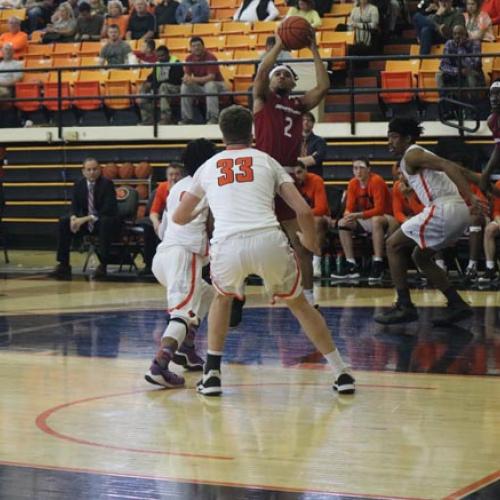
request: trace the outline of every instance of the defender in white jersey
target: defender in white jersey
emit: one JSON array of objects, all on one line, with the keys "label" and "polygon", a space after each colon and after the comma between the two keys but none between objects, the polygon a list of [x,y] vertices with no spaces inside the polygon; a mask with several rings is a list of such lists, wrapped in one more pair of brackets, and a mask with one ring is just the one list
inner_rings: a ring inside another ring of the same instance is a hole
[{"label": "defender in white jersey", "polygon": [[190,188],[193,181],[192,177],[198,166],[215,153],[215,146],[211,142],[204,139],[199,139],[188,144],[184,157],[183,178],[176,183],[169,192],[164,217],[167,222],[162,240],[153,259],[152,270],[158,281],[165,287],[170,319],[161,341],[161,346],[145,378],[150,383],[172,388],[184,385],[184,378],[169,370],[169,361],[180,364],[189,370],[202,370],[204,361],[196,354],[194,346],[194,332],[207,313],[214,294],[213,288],[202,279],[202,268],[208,260],[207,220],[209,211],[206,200],[201,200],[196,208],[196,215],[189,224],[181,226],[172,221],[172,215],[181,202],[183,196]]},{"label": "defender in white jersey", "polygon": [[196,172],[190,191],[186,193],[173,216],[173,221],[179,224],[189,223],[196,214],[196,207],[205,196],[214,217],[214,232],[211,242],[210,255],[212,282],[218,293],[214,299],[210,309],[208,327],[208,352],[203,377],[196,389],[203,395],[221,395],[220,366],[223,348],[228,329],[231,304],[233,296],[242,298],[244,278],[250,274],[257,274],[263,279],[266,290],[274,298],[284,299],[312,342],[333,367],[335,378],[334,388],[341,393],[354,393],[354,379],[334,345],[324,319],[305,299],[300,281],[300,271],[295,257],[284,234],[281,230],[274,211],[273,199],[278,193],[296,213],[301,231],[298,235],[303,245],[318,254],[318,244],[312,212],[294,185],[293,180],[278,163],[265,153],[249,147],[252,141],[252,116],[249,110],[240,106],[231,106],[221,113],[219,123],[227,149],[209,160]]},{"label": "defender in white jersey", "polygon": [[390,151],[401,157],[400,170],[425,207],[423,211],[405,222],[387,241],[387,253],[392,279],[397,292],[397,301],[390,310],[375,316],[376,321],[383,324],[391,324],[415,321],[418,317],[417,311],[411,300],[407,279],[407,249],[414,247],[412,257],[416,264],[428,277],[432,284],[444,294],[448,301],[448,307],[432,321],[436,325],[447,325],[470,316],[472,311],[449,282],[446,273],[436,265],[432,258],[436,251],[452,244],[463,234],[469,223],[469,209],[464,200],[468,201],[472,214],[484,211],[480,201],[472,192],[461,167],[415,144],[422,131],[417,121],[412,118],[394,118],[389,124],[388,138]]}]

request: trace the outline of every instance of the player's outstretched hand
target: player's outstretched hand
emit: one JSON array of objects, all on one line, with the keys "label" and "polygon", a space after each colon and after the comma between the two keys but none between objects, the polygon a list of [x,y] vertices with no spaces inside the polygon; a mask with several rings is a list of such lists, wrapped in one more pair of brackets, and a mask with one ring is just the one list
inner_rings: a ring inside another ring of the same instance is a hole
[{"label": "player's outstretched hand", "polygon": [[317,238],[312,239],[305,236],[301,231],[297,231],[297,235],[301,243],[306,249],[310,251],[316,255],[321,256],[321,249]]}]

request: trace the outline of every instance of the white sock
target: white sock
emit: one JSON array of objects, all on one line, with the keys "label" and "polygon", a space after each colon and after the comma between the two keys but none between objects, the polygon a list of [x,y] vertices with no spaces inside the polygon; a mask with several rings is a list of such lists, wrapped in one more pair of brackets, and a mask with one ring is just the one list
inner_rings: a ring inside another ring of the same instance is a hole
[{"label": "white sock", "polygon": [[446,270],[446,265],[444,260],[442,259],[436,259],[435,261],[436,265],[437,265],[442,269]]},{"label": "white sock", "polygon": [[321,266],[321,257],[316,255],[314,255],[313,258],[313,266]]},{"label": "white sock", "polygon": [[356,260],[353,258],[346,258],[346,260],[348,263],[352,263],[352,264],[356,265]]},{"label": "white sock", "polygon": [[207,351],[207,355],[208,354],[216,356],[222,356],[223,354],[223,352],[221,351],[216,351],[208,349]]},{"label": "white sock", "polygon": [[304,295],[306,299],[309,304],[314,305],[314,293],[312,289],[304,289]]},{"label": "white sock", "polygon": [[487,260],[486,263],[486,268],[489,269],[494,269],[495,267],[495,262],[493,261]]},{"label": "white sock", "polygon": [[379,257],[373,256],[373,261],[376,262],[383,262],[383,258],[381,257]]},{"label": "white sock", "polygon": [[331,366],[336,377],[340,374],[344,372],[349,371],[349,366],[343,360],[338,350],[339,349],[335,349],[329,353],[323,355],[328,362]]},{"label": "white sock", "polygon": [[477,267],[477,261],[475,260],[469,260],[467,267],[469,269],[476,269]]}]

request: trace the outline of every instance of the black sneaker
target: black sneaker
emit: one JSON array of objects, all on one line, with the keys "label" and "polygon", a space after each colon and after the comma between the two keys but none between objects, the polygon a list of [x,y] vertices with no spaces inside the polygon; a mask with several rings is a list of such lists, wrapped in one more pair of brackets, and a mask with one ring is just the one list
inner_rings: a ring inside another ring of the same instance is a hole
[{"label": "black sneaker", "polygon": [[231,310],[230,321],[229,326],[234,327],[238,326],[242,320],[242,311],[246,300],[245,299],[242,301],[235,297],[233,299]]},{"label": "black sneaker", "polygon": [[472,282],[477,280],[478,276],[477,269],[474,267],[469,267],[465,269],[464,279],[468,282]]},{"label": "black sneaker", "polygon": [[498,278],[498,274],[496,269],[494,268],[492,269],[487,269],[479,279],[478,281],[481,283],[488,283],[492,281],[494,281]]},{"label": "black sneaker", "polygon": [[49,273],[49,277],[53,278],[57,280],[66,281],[68,281],[72,279],[72,269],[70,265],[58,264],[54,269],[53,271]]},{"label": "black sneaker", "polygon": [[333,385],[333,389],[340,394],[353,394],[355,391],[355,380],[353,376],[346,372],[339,374]]},{"label": "black sneaker", "polygon": [[413,304],[407,306],[400,304],[396,302],[390,310],[386,311],[378,314],[374,316],[374,320],[378,323],[386,325],[405,323],[412,322],[418,320],[418,314],[417,310]]},{"label": "black sneaker", "polygon": [[336,272],[331,274],[331,278],[348,279],[355,279],[360,277],[360,270],[358,265],[350,262],[347,262],[341,271],[342,272],[336,273]]},{"label": "black sneaker", "polygon": [[368,279],[370,283],[371,282],[381,281],[383,277],[384,271],[384,263],[380,261],[373,261],[372,264],[371,272]]},{"label": "black sneaker", "polygon": [[218,396],[222,393],[221,384],[221,374],[219,370],[210,370],[208,373],[204,374],[201,380],[197,383],[196,388],[197,392],[203,395],[208,396]]},{"label": "black sneaker", "polygon": [[438,326],[447,326],[455,323],[465,319],[473,315],[473,309],[469,305],[464,302],[456,304],[450,304],[442,311],[437,314],[432,320],[433,325]]}]

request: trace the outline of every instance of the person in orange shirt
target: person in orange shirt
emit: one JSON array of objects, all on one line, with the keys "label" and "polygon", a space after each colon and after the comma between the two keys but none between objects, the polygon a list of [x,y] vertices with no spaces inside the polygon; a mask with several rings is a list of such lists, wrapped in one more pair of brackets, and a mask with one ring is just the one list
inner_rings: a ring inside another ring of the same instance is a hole
[{"label": "person in orange shirt", "polygon": [[394,183],[392,190],[392,200],[393,214],[395,221],[399,224],[401,224],[411,217],[419,213],[423,210],[423,206],[413,190],[408,185],[401,177]]},{"label": "person in orange shirt", "polygon": [[[18,59],[23,54],[26,49],[28,45],[28,35],[20,30],[20,21],[17,17],[13,16],[9,18],[7,23],[8,27],[8,31],[0,35],[0,49],[2,49],[4,45],[8,43],[11,44],[14,51],[14,59]],[[0,54],[1,58],[4,54]]]},{"label": "person in orange shirt", "polygon": [[[328,203],[324,180],[318,175],[313,173],[309,173],[304,165],[299,163],[299,165],[295,167],[294,172],[297,188],[313,211],[314,218],[320,246],[322,249],[324,242],[330,213]],[[313,271],[313,276],[321,277],[321,257],[312,254],[304,248],[304,252],[307,252],[310,261],[312,256]],[[303,279],[304,293],[313,293],[313,285],[312,276],[308,280],[304,274]]]},{"label": "person in orange shirt", "polygon": [[382,279],[384,268],[383,260],[385,243],[384,239],[388,224],[385,214],[392,214],[392,206],[390,193],[386,183],[382,177],[377,174],[371,172],[369,159],[361,157],[353,160],[353,169],[354,177],[350,180],[347,190],[346,207],[343,218],[338,223],[340,241],[348,264],[343,272],[330,275],[336,278],[359,278],[360,272],[354,256],[353,243],[353,231],[362,230],[371,234],[374,252],[372,268],[369,281],[378,281]]},{"label": "person in orange shirt", "polygon": [[[478,279],[480,283],[489,283],[494,280],[498,279],[498,272],[495,265],[496,243],[496,238],[500,233],[500,200],[499,196],[494,198],[492,213],[492,221],[487,224],[485,228],[483,241],[486,260],[486,269],[482,276]],[[495,188],[500,189],[500,180],[495,183]]]},{"label": "person in orange shirt", "polygon": [[147,276],[152,275],[152,263],[156,248],[162,237],[165,228],[161,226],[162,217],[166,206],[166,201],[171,188],[181,177],[182,166],[174,163],[166,167],[166,181],[159,183],[155,192],[149,213],[149,219],[152,224],[146,223],[142,224],[144,231],[144,259],[145,267],[139,273],[140,276]]}]

